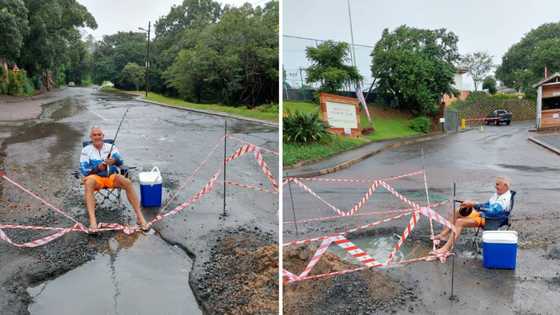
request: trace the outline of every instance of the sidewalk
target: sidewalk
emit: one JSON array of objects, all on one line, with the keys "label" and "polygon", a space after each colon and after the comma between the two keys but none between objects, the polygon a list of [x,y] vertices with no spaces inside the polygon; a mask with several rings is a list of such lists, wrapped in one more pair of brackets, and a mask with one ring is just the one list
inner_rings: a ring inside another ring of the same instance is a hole
[{"label": "sidewalk", "polygon": [[448,135],[451,133],[441,134],[437,134],[431,133],[433,134],[376,142],[370,143],[356,149],[344,152],[319,162],[290,169],[284,169],[284,176],[303,177],[312,177],[330,174],[349,167],[359,162],[390,148],[396,148],[400,146],[438,139]]},{"label": "sidewalk", "polygon": [[549,134],[537,134],[532,137],[529,137],[528,140],[533,142],[559,155],[560,155],[560,133],[551,133]]}]

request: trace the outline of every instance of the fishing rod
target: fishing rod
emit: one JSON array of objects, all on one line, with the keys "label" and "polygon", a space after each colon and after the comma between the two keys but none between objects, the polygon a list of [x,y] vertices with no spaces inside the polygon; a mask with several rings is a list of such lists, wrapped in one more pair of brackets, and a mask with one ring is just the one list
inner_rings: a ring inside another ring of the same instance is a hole
[{"label": "fishing rod", "polygon": [[[124,122],[126,116],[130,108],[130,105],[125,111],[119,123],[117,130],[113,139],[110,150],[107,156],[107,159],[110,159],[111,155],[113,150],[119,133],[123,122]],[[110,174],[110,166],[107,166],[107,172],[109,176]]]}]

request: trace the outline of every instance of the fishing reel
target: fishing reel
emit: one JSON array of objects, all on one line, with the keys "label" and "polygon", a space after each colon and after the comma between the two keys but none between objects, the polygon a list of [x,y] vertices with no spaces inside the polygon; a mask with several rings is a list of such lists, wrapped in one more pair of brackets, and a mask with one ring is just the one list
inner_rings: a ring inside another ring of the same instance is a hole
[{"label": "fishing reel", "polygon": [[[472,213],[473,209],[473,207],[464,207],[464,206],[459,208],[459,213],[462,217],[466,217],[470,215]],[[465,201],[461,200],[454,200],[454,202],[457,202],[461,204]]]}]

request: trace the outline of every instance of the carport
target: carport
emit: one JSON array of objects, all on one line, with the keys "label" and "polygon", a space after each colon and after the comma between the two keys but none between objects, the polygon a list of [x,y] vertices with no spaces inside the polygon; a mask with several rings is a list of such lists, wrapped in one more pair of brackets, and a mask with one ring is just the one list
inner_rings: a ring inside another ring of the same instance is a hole
[{"label": "carport", "polygon": [[539,130],[551,128],[560,128],[560,73],[556,73],[551,76],[544,79],[532,87],[537,88],[537,102],[536,125],[537,129]]}]

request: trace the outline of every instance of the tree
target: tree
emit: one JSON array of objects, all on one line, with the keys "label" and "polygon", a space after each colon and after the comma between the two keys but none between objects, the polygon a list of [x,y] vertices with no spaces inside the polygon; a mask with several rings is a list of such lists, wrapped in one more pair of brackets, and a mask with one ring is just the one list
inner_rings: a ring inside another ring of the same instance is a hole
[{"label": "tree", "polygon": [[547,68],[549,73],[560,72],[560,49],[558,45],[560,44],[560,22],[544,24],[526,34],[520,41],[509,48],[502,58],[502,62],[496,71],[496,77],[502,81],[507,86],[513,87],[525,93],[534,94],[533,84],[541,80],[544,76],[544,69]]},{"label": "tree", "polygon": [[98,42],[93,55],[94,65],[93,79],[95,83],[99,84],[105,81],[112,81],[118,88],[120,83],[120,75],[125,66],[129,63],[134,63],[138,65],[145,63],[146,49],[146,34],[139,32],[119,32],[115,34],[104,36],[102,41]]},{"label": "tree", "polygon": [[356,67],[345,64],[349,61],[349,45],[344,42],[327,41],[320,44],[316,47],[306,47],[306,58],[311,61],[312,65],[307,70],[307,83],[319,82],[321,91],[329,92],[333,93],[341,89],[346,84],[356,82],[362,79]]},{"label": "tree", "polygon": [[183,0],[182,4],[172,7],[169,13],[156,21],[155,26],[155,39],[153,43],[153,56],[157,56],[157,58],[150,58],[151,66],[150,73],[151,81],[150,86],[156,90],[173,94],[177,92],[172,89],[168,89],[172,86],[165,84],[163,77],[166,70],[172,65],[182,49],[193,49],[202,30],[208,25],[217,23],[223,12],[221,5],[218,2],[210,0]]},{"label": "tree", "polygon": [[167,86],[177,91],[183,99],[199,102],[219,102],[232,105],[245,104],[251,107],[265,103],[278,102],[278,2],[268,2],[264,8],[259,7],[253,8],[250,4],[246,4],[239,8],[225,7],[218,22],[209,24],[200,30],[189,39],[193,44],[191,48],[182,48],[173,62],[163,73]]},{"label": "tree", "polygon": [[496,81],[493,76],[488,76],[483,80],[482,89],[488,90],[489,93],[493,95],[496,94],[497,90],[496,85]]},{"label": "tree", "polygon": [[123,69],[120,74],[120,83],[125,85],[129,84],[134,85],[136,91],[138,91],[142,83],[145,79],[145,68],[140,66],[135,63],[127,63]]},{"label": "tree", "polygon": [[382,37],[376,44],[372,54],[372,75],[377,81],[377,92],[389,103],[401,109],[410,111],[415,114],[432,115],[438,110],[438,105],[444,94],[456,94],[452,86],[456,69],[454,64],[459,58],[457,46],[458,38],[455,34],[444,29],[430,30],[413,28],[403,25],[391,32],[387,28],[383,32]]},{"label": "tree", "polygon": [[24,0],[28,13],[28,18],[30,30],[24,41],[24,46],[21,52],[21,57],[17,60],[28,72],[40,76],[44,87],[50,89],[54,84],[54,78],[59,77],[66,71],[69,60],[68,52],[71,44],[75,42],[75,38],[79,36],[78,27],[97,28],[96,20],[87,9],[75,0]]},{"label": "tree", "polygon": [[483,81],[486,75],[491,71],[494,66],[492,60],[492,56],[485,52],[475,52],[467,54],[461,58],[461,64],[467,71],[473,79],[475,91],[478,91],[478,84]]},{"label": "tree", "polygon": [[28,12],[24,2],[21,0],[0,0],[0,64],[2,67],[2,75],[7,79],[8,68],[7,61],[16,61],[20,54],[24,41],[24,37],[29,33],[29,26],[27,18]]}]

